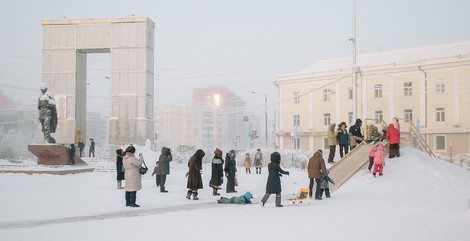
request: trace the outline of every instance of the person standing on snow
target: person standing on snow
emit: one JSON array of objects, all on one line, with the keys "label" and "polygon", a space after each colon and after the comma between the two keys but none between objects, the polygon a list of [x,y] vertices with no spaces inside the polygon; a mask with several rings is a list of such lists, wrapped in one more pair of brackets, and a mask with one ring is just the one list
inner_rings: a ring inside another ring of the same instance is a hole
[{"label": "person standing on snow", "polygon": [[311,199],[313,192],[313,187],[315,181],[317,183],[315,193],[315,199],[319,200],[323,200],[320,196],[321,192],[320,183],[321,183],[322,173],[326,173],[326,169],[325,162],[322,156],[322,152],[323,151],[319,150],[318,151],[314,153],[312,157],[310,158],[307,169],[308,171],[308,175],[310,179],[310,183],[309,188],[310,192],[309,195]]},{"label": "person standing on snow", "polygon": [[345,154],[348,154],[349,146],[349,137],[348,132],[346,128],[347,127],[345,122],[341,122],[339,126],[338,127],[338,140],[340,156],[342,159]]},{"label": "person standing on snow", "polygon": [[257,148],[257,151],[255,155],[254,161],[254,165],[256,169],[256,174],[261,174],[261,172],[263,157],[262,153],[259,148],[258,150]]},{"label": "person standing on snow", "polygon": [[277,207],[284,207],[281,203],[281,190],[282,192],[280,178],[282,174],[289,175],[289,171],[284,171],[280,166],[281,157],[279,153],[274,151],[271,155],[271,161],[268,165],[268,176],[266,188],[266,193],[263,197],[261,201],[261,206],[264,207],[264,206],[271,194],[276,194],[275,200],[276,206]]},{"label": "person standing on snow", "polygon": [[224,171],[227,178],[227,182],[226,193],[238,192],[235,189],[235,181],[237,169],[236,166],[236,154],[234,150],[230,150],[230,152],[226,155]]},{"label": "person standing on snow", "polygon": [[122,184],[122,180],[124,180],[124,173],[123,162],[122,149],[117,149],[116,152],[116,166],[117,178],[116,176],[117,182],[117,189],[123,189]]},{"label": "person standing on snow", "polygon": [[166,177],[166,176],[170,174],[170,163],[172,159],[171,149],[166,147],[162,147],[161,153],[157,167],[156,172],[157,177],[159,180],[157,183],[159,184],[161,193],[165,193],[169,192],[165,189]]},{"label": "person standing on snow", "polygon": [[379,176],[382,176],[383,174],[383,166],[385,165],[384,154],[384,147],[382,144],[378,144],[377,149],[376,153],[375,151],[374,162],[374,167],[373,174],[375,178],[377,172],[379,172]]},{"label": "person standing on snow", "polygon": [[211,179],[209,183],[209,186],[213,188],[213,195],[215,196],[219,196],[218,189],[219,191],[220,187],[223,183],[223,178],[224,174],[223,167],[224,161],[222,157],[223,152],[219,149],[217,147],[214,152],[214,156],[212,160],[212,166],[211,164],[212,170],[211,175]]},{"label": "person standing on snow", "polygon": [[125,168],[125,178],[126,182],[125,189],[126,206],[135,207],[141,207],[136,204],[136,192],[142,189],[142,178],[139,170],[142,164],[143,159],[139,159],[135,157],[135,147],[129,146],[125,149],[123,160],[123,164]]},{"label": "person standing on snow", "polygon": [[394,124],[389,124],[389,126],[387,130],[387,140],[388,140],[390,144],[389,149],[389,158],[398,157],[400,156],[399,150],[400,136],[400,130],[396,128]]},{"label": "person standing on snow", "polygon": [[[364,137],[363,136],[361,131],[362,121],[361,119],[357,119],[355,123],[355,124],[350,127],[349,131],[352,135],[352,136],[356,137],[357,143],[360,144],[363,140]],[[352,146],[351,144],[351,151],[355,146],[356,148],[356,145]]]},{"label": "person standing on snow", "polygon": [[338,130],[335,131],[334,129],[336,125],[335,123],[331,123],[328,128],[327,135],[328,136],[329,152],[328,163],[335,163],[334,160],[336,150],[336,146],[338,143]]},{"label": "person standing on snow", "polygon": [[252,161],[249,153],[246,153],[245,161],[244,162],[244,166],[246,170],[246,174],[251,174],[251,171]]},{"label": "person standing on snow", "polygon": [[201,177],[202,169],[202,159],[205,155],[204,151],[200,149],[198,149],[188,162],[188,166],[189,170],[187,174],[187,187],[188,189],[186,197],[187,199],[191,199],[191,195],[193,195],[193,200],[199,200],[198,195],[198,189],[203,189],[202,176]]}]

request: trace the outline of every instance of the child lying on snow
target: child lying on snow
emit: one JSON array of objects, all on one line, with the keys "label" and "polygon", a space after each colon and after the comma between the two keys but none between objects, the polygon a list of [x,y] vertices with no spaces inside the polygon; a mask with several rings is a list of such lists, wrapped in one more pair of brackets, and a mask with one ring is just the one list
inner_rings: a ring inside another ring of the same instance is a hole
[{"label": "child lying on snow", "polygon": [[224,197],[222,197],[218,200],[217,201],[218,204],[228,204],[232,203],[239,204],[251,204],[251,200],[249,200],[253,198],[253,195],[250,193],[252,192],[246,192],[245,194],[241,196],[228,198]]}]

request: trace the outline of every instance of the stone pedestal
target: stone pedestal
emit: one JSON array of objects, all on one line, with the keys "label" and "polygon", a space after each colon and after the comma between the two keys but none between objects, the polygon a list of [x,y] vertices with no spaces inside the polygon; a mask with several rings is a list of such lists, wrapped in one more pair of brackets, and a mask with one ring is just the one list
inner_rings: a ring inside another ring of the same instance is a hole
[{"label": "stone pedestal", "polygon": [[[37,161],[38,165],[69,165],[69,155],[70,151],[69,148],[63,145],[51,144],[33,144],[28,146],[28,150],[35,155],[38,159]],[[75,155],[75,165],[87,165],[79,156]]]}]

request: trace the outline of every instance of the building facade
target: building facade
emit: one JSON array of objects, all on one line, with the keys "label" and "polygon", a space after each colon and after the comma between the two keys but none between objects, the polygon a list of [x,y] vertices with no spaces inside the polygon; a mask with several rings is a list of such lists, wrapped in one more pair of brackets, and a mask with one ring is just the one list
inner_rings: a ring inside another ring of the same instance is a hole
[{"label": "building facade", "polygon": [[198,88],[193,90],[193,104],[186,106],[165,106],[159,105],[155,110],[155,124],[157,147],[166,146],[172,148],[176,148],[179,146],[187,146],[199,148],[212,148],[216,147],[220,148],[245,149],[248,141],[248,131],[250,127],[249,118],[243,118],[249,115],[246,111],[245,106],[245,102],[239,97],[225,87],[221,86],[214,86],[205,88]]},{"label": "building facade", "polygon": [[[433,152],[448,156],[467,153],[470,149],[470,81],[470,42],[458,43],[370,54],[357,55],[357,117],[363,119],[362,131],[366,129],[365,125],[372,124],[381,129],[381,122],[390,123],[394,117],[399,119],[401,126],[401,146],[409,145],[414,139],[410,137],[410,123],[417,128]],[[353,91],[351,58],[340,58],[316,61],[301,72],[282,76],[275,81],[282,101],[279,106],[280,113],[278,137],[281,148],[299,149],[311,151],[328,148],[326,132],[330,123],[346,122],[349,128],[355,121],[353,117]]]}]

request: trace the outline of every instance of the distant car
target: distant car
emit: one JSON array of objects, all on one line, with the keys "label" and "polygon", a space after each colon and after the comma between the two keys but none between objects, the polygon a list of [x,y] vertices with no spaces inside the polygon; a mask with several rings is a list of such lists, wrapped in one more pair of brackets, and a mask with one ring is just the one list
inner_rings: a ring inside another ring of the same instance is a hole
[{"label": "distant car", "polygon": [[195,151],[196,149],[196,147],[195,146],[185,145],[179,145],[177,148],[177,152],[188,152]]}]

